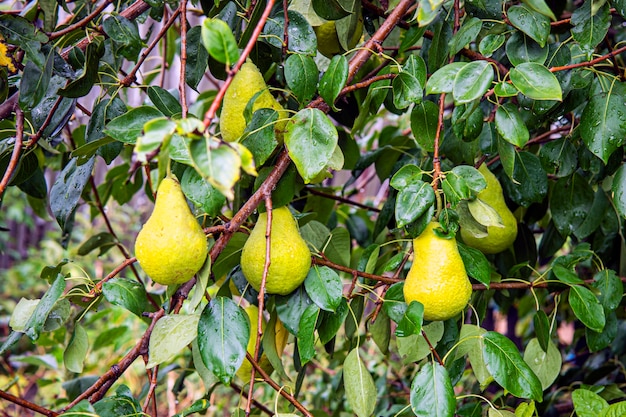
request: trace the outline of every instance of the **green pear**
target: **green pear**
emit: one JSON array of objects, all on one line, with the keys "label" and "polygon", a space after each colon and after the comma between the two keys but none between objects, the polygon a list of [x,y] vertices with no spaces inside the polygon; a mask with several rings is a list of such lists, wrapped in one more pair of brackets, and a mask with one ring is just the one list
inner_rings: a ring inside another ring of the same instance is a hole
[{"label": "green pear", "polygon": [[440,237],[433,231],[440,227],[440,223],[432,221],[426,228],[413,242],[414,259],[405,280],[403,290],[406,303],[409,304],[413,301],[419,301],[424,307],[423,319],[431,321],[446,320],[455,316],[465,309],[471,296],[472,288],[455,239]]},{"label": "green pear", "polygon": [[516,238],[518,230],[517,222],[514,216],[507,206],[505,202],[501,185],[493,173],[489,170],[484,163],[479,168],[487,183],[486,188],[481,191],[476,197],[490,206],[498,213],[502,220],[501,225],[491,225],[487,226],[487,234],[480,237],[475,236],[462,227],[461,230],[461,235],[463,242],[472,247],[477,249],[486,254],[493,254],[501,252],[511,246]]},{"label": "green pear", "polygon": [[149,277],[156,282],[164,285],[179,284],[186,282],[202,267],[208,252],[207,240],[202,228],[190,210],[179,183],[175,178],[165,177],[158,188],[154,209],[151,215],[138,234],[135,244],[135,254],[138,262]]},{"label": "green pear", "polygon": [[[254,99],[252,107],[252,113],[258,109],[267,108],[273,109],[279,112],[279,120],[286,118],[286,113],[284,109],[271,94],[264,80],[262,75],[254,63],[250,62],[245,62],[235,76],[226,91],[223,101],[223,106],[220,117],[220,130],[224,141],[229,142],[236,141],[243,135],[246,125],[244,111],[250,100]],[[274,126],[278,139],[282,138],[282,134],[286,124],[286,120],[278,121]]]},{"label": "green pear", "polygon": [[[299,233],[296,221],[287,207],[281,207],[273,210],[271,229],[270,264],[266,281],[266,293],[271,294],[287,295],[300,286],[305,279],[311,266],[311,255],[306,243]],[[267,243],[266,239],[267,213],[261,213],[243,248],[241,256],[241,267],[244,275],[253,288],[259,291],[262,280],[266,256]]]}]

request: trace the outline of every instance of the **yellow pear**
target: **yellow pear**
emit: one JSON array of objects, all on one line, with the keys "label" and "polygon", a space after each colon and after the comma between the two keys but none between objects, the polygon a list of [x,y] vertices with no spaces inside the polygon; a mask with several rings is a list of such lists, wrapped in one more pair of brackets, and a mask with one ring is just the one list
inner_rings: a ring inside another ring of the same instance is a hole
[{"label": "yellow pear", "polygon": [[466,229],[461,228],[461,235],[463,242],[472,247],[477,249],[486,254],[493,254],[501,252],[511,246],[516,238],[518,230],[517,222],[514,216],[505,203],[501,185],[493,173],[489,170],[484,163],[478,168],[485,178],[488,186],[476,196],[481,200],[493,208],[500,215],[502,222],[502,226],[487,226],[487,235],[482,237],[477,237],[468,232]]},{"label": "yellow pear", "polygon": [[[266,282],[266,293],[271,294],[287,295],[300,286],[307,276],[311,263],[311,255],[306,243],[299,233],[295,220],[287,207],[281,207],[273,210],[271,235],[270,258],[270,265]],[[267,213],[261,213],[242,250],[241,261],[242,272],[252,287],[258,291],[261,285],[266,255],[266,239]]]},{"label": "yellow pear", "polygon": [[472,288],[454,238],[448,239],[440,237],[435,234],[434,229],[440,227],[440,223],[432,221],[418,237],[413,240],[414,259],[404,284],[404,295],[406,303],[409,304],[413,301],[419,301],[424,307],[424,319],[431,321],[446,320],[455,316],[466,308],[472,292]]},{"label": "yellow pear", "polygon": [[[250,305],[244,309],[247,314],[250,321],[250,335],[247,347],[247,352],[254,357],[254,353],[257,333],[258,329],[258,319],[259,311],[257,305]],[[275,326],[275,345],[277,354],[280,356],[283,352],[286,346],[289,334],[281,321],[277,318]],[[239,378],[245,382],[249,382],[252,368],[250,361],[246,358],[236,373]],[[264,371],[269,374],[272,372],[273,368],[267,356],[263,353],[260,358],[259,364]],[[264,333],[266,326],[266,321],[263,317],[262,327]]]},{"label": "yellow pear", "polygon": [[[254,102],[252,106],[252,113],[259,109],[266,108],[270,108],[279,112],[279,120],[286,118],[286,112],[278,102],[271,94],[264,80],[262,75],[254,63],[249,61],[244,63],[234,77],[225,94],[223,101],[223,106],[220,118],[220,130],[224,141],[230,142],[238,140],[243,134],[246,126],[244,111],[250,100],[254,98]],[[286,121],[278,121],[274,126],[278,139],[282,138],[282,133],[286,125]]]},{"label": "yellow pear", "polygon": [[139,263],[148,276],[156,282],[164,285],[179,284],[186,282],[201,268],[206,258],[208,250],[206,237],[201,227],[191,212],[177,180],[171,177],[165,177],[158,188],[154,209],[149,219],[143,226],[136,239],[135,246],[135,254]]}]

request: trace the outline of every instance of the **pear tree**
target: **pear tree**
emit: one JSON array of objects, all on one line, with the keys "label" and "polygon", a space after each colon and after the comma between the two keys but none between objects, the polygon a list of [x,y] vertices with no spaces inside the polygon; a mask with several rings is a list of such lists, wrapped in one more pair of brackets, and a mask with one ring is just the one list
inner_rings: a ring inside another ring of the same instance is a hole
[{"label": "pear tree", "polygon": [[626,3],[622,0],[361,0],[158,1],[154,0],[16,0],[0,6],[0,414],[59,416],[231,416],[604,417],[626,415],[626,318],[623,297],[626,274],[626,45]]}]

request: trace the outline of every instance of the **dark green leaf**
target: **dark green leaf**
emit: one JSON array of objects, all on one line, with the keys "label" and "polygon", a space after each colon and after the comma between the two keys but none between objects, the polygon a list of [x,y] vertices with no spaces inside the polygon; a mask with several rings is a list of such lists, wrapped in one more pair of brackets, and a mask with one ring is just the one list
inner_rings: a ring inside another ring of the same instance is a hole
[{"label": "dark green leaf", "polygon": [[614,88],[605,93],[595,94],[586,105],[581,117],[580,128],[580,134],[588,149],[606,163],[615,150],[622,146],[626,143],[626,112],[623,108],[625,99],[619,88]]},{"label": "dark green leaf", "polygon": [[571,175],[577,167],[577,151],[573,143],[565,138],[561,138],[550,142],[542,146],[539,155],[542,165],[547,172],[560,178]]},{"label": "dark green leaf", "polygon": [[318,318],[320,314],[320,308],[315,305],[309,305],[304,311],[300,319],[298,335],[297,337],[298,341],[298,351],[301,363],[305,364],[311,360],[315,355],[315,329]]},{"label": "dark green leaf", "polygon": [[449,376],[445,367],[436,362],[432,361],[423,365],[411,383],[410,400],[411,408],[416,417],[450,417],[454,416],[456,405],[456,400],[452,384]]},{"label": "dark green leaf", "polygon": [[97,415],[102,416],[115,416],[136,417],[140,417],[144,415],[140,403],[131,394],[127,386],[121,385],[116,391],[116,395],[105,398],[93,404],[94,409]]},{"label": "dark green leaf", "polygon": [[342,55],[334,55],[326,71],[321,78],[319,84],[319,92],[321,97],[333,108],[335,108],[334,102],[345,85],[348,78],[348,60]]},{"label": "dark green leaf", "polygon": [[412,301],[407,308],[401,321],[399,322],[395,332],[397,337],[407,337],[411,335],[417,335],[421,334],[423,319],[424,306],[420,303],[416,301]]},{"label": "dark green leaf", "polygon": [[129,60],[136,61],[142,46],[142,42],[139,33],[137,22],[126,18],[123,16],[114,14],[103,21],[103,28],[105,32],[113,41],[119,45],[117,52]]},{"label": "dark green leaf", "polygon": [[543,310],[538,310],[533,317],[533,323],[534,327],[535,335],[543,351],[547,351],[549,342],[551,341],[551,336],[550,325],[548,317]]},{"label": "dark green leaf", "polygon": [[596,332],[587,327],[585,330],[585,336],[587,344],[591,352],[597,352],[609,346],[615,339],[618,333],[618,322],[615,311],[606,314],[606,322],[602,332]]},{"label": "dark green leaf", "polygon": [[[288,10],[288,50],[295,53],[301,53],[309,55],[315,55],[317,50],[317,39],[312,27],[301,14],[292,10]],[[264,33],[268,35],[267,41],[273,46],[281,50],[284,38],[284,27],[285,19],[282,9],[279,13],[268,20],[264,28]]]},{"label": "dark green leaf", "polygon": [[311,2],[313,9],[317,15],[324,19],[331,21],[340,19],[348,15],[349,11],[343,8],[341,1],[337,0],[312,0]]},{"label": "dark green leaf", "polygon": [[541,202],[547,193],[548,189],[547,176],[537,156],[528,152],[520,152],[515,154],[515,163],[513,173],[514,184],[509,177],[504,177],[503,183],[503,187],[514,202],[522,206],[527,207],[534,202]]},{"label": "dark green leaf", "polygon": [[201,26],[192,26],[187,33],[187,56],[185,78],[186,83],[193,89],[196,90],[206,71],[208,63],[209,55],[206,48],[203,46],[201,36]]},{"label": "dark green leaf", "polygon": [[287,125],[284,140],[290,155],[305,183],[308,183],[319,174],[330,160],[337,145],[338,135],[336,128],[325,114],[318,109],[308,108],[300,111],[293,117]]},{"label": "dark green leaf", "polygon": [[437,131],[438,117],[438,107],[433,101],[426,100],[415,105],[412,110],[411,115],[411,128],[414,137],[420,147],[427,152],[432,152],[434,149],[434,143]]},{"label": "dark green leaf", "polygon": [[474,61],[467,64],[459,70],[455,77],[452,91],[455,102],[460,104],[467,103],[480,98],[490,88],[493,81],[494,71],[492,65],[486,61]]},{"label": "dark green leaf", "polygon": [[583,281],[576,273],[570,269],[560,264],[554,264],[552,270],[555,276],[562,282],[569,285],[575,285],[584,283],[584,279]]},{"label": "dark green leaf", "polygon": [[482,335],[483,343],[483,357],[487,368],[493,377],[495,381],[512,394],[520,398],[526,398],[541,401],[543,397],[542,392],[542,385],[538,378],[522,358],[516,346],[511,340],[497,332],[490,331]]},{"label": "dark green leaf", "polygon": [[491,280],[491,272],[492,268],[491,265],[482,252],[476,249],[460,243],[457,245],[468,275],[488,287],[489,287]]},{"label": "dark green leaf", "polygon": [[138,316],[141,317],[145,310],[147,301],[146,296],[146,290],[139,281],[122,278],[113,278],[103,284],[102,288],[104,297],[110,302],[126,309]]},{"label": "dark green leaf", "polygon": [[383,305],[383,308],[387,314],[394,322],[399,323],[403,318],[407,308],[408,307],[404,300],[404,296],[403,292],[404,282],[398,282],[400,283],[393,284],[386,293]]},{"label": "dark green leaf", "polygon": [[581,44],[582,48],[590,55],[593,50],[606,36],[611,20],[610,11],[610,7],[608,3],[604,3],[597,10],[592,0],[586,0],[582,6],[574,10],[571,17],[571,22],[573,26],[571,32],[574,39]]},{"label": "dark green leaf", "polygon": [[241,143],[252,152],[256,165],[262,166],[272,154],[276,148],[278,144],[274,127],[277,120],[280,115],[276,110],[268,108],[257,109],[253,114],[251,120],[246,126]]},{"label": "dark green leaf", "polygon": [[597,332],[602,332],[606,321],[603,308],[594,294],[586,287],[578,285],[570,286],[570,290],[568,299],[573,312],[585,326]]},{"label": "dark green leaf", "polygon": [[610,311],[617,309],[622,299],[624,290],[622,281],[613,270],[608,269],[604,269],[595,273],[592,286],[599,291],[598,299],[604,308]]},{"label": "dark green leaf", "polygon": [[217,190],[211,185],[202,179],[202,177],[191,167],[185,170],[181,180],[181,186],[184,193],[194,204],[198,206],[211,217],[215,217],[220,213],[222,208],[226,201],[224,195]]},{"label": "dark green leaf", "polygon": [[479,49],[480,53],[487,57],[491,57],[495,51],[496,51],[505,43],[506,37],[502,34],[489,34],[482,38],[479,44]]},{"label": "dark green leaf", "polygon": [[348,305],[346,299],[342,297],[341,301],[334,313],[325,313],[323,312],[318,330],[319,337],[322,344],[325,344],[334,338],[338,331],[340,329],[349,313]]},{"label": "dark green leaf", "polygon": [[203,309],[198,326],[198,344],[202,360],[207,368],[213,372],[224,384],[228,384],[245,359],[247,346],[250,334],[250,325],[248,317],[244,310],[229,298],[221,297],[216,297]]},{"label": "dark green leaf", "polygon": [[[313,58],[307,55],[299,54],[292,54],[286,59],[284,71],[287,84],[301,103],[306,103],[312,98],[317,88],[319,73],[317,66]],[[345,79],[343,83],[345,84]]]},{"label": "dark green leaf", "polygon": [[227,23],[222,20],[215,18],[204,20],[201,31],[201,36],[203,44],[210,56],[219,62],[225,64],[229,68],[237,62],[240,56],[236,41],[232,32]]},{"label": "dark green leaf", "polygon": [[334,312],[340,304],[342,300],[342,294],[343,286],[339,275],[333,270],[324,266],[313,265],[308,274],[304,282],[305,288],[309,296],[318,307],[325,310]]},{"label": "dark green leaf", "polygon": [[472,17],[465,20],[457,33],[452,38],[449,43],[449,52],[450,56],[454,56],[456,54],[467,45],[474,41],[478,35],[482,27],[482,21],[478,18]]},{"label": "dark green leaf", "polygon": [[79,247],[78,252],[79,256],[84,256],[97,249],[100,249],[99,256],[107,252],[109,249],[117,244],[117,239],[111,234],[107,232],[102,232],[92,236]]},{"label": "dark green leaf", "polygon": [[132,144],[135,144],[138,137],[142,134],[144,125],[151,120],[162,117],[164,115],[158,110],[153,107],[147,106],[141,106],[132,109],[126,113],[111,120],[106,126],[104,133],[121,142]]},{"label": "dark green leaf", "polygon": [[591,187],[585,179],[580,175],[576,173],[572,177],[559,179],[554,186],[550,200],[550,204],[553,221],[559,232],[564,236],[568,236],[577,230],[584,221],[587,216],[596,216],[599,214],[589,212],[594,199],[594,193]]},{"label": "dark green leaf", "polygon": [[422,100],[423,94],[423,88],[417,78],[411,74],[403,71],[394,78],[392,82],[392,86],[394,105],[399,109],[403,109],[414,103],[418,103]]},{"label": "dark green leaf", "polygon": [[304,286],[301,286],[292,293],[286,296],[276,296],[276,309],[279,317],[289,332],[298,337],[301,318],[305,311],[309,306],[314,304],[306,292]]},{"label": "dark green leaf", "polygon": [[431,76],[426,84],[426,94],[430,94],[451,93],[453,90],[455,78],[459,71],[468,64],[465,62],[453,62],[439,69],[433,74]]},{"label": "dark green leaf", "polygon": [[89,181],[96,158],[91,157],[87,163],[77,166],[76,158],[71,159],[57,178],[50,191],[50,207],[58,223],[66,234],[71,230],[71,221],[83,190]]},{"label": "dark green leaf", "polygon": [[534,100],[562,100],[562,92],[561,87],[557,79],[545,66],[532,62],[525,62],[511,69],[509,75],[514,86],[524,95]]},{"label": "dark green leaf", "polygon": [[178,114],[182,113],[182,107],[179,100],[166,90],[158,86],[149,86],[147,90],[148,96],[156,108],[167,117],[171,117]]},{"label": "dark green leaf", "polygon": [[550,19],[546,16],[534,11],[525,5],[514,5],[508,9],[507,14],[511,24],[536,41],[543,49],[550,33]]},{"label": "dark green leaf", "polygon": [[102,41],[96,41],[88,44],[85,52],[86,60],[81,76],[69,83],[64,87],[58,90],[58,95],[71,98],[76,98],[86,96],[91,90],[94,84],[98,79],[98,71],[100,59],[104,54],[105,49]]},{"label": "dark green leaf", "polygon": [[517,107],[512,103],[505,103],[497,109],[495,117],[495,125],[498,132],[506,141],[518,147],[523,147],[528,141],[530,136],[527,128]]},{"label": "dark green leaf", "polygon": [[435,202],[435,195],[431,185],[420,180],[417,180],[399,191],[396,201],[396,206],[395,210],[396,216],[396,220],[398,227],[403,227],[411,223],[428,210]]},{"label": "dark green leaf", "polygon": [[20,84],[19,104],[23,108],[31,108],[37,105],[45,95],[46,93],[52,76],[54,53],[49,53],[44,65],[43,70],[38,67],[33,61],[28,61],[25,66]]},{"label": "dark green leaf", "polygon": [[547,47],[543,48],[536,42],[522,33],[520,32],[515,32],[509,39],[506,44],[506,53],[508,58],[514,66],[527,62],[534,62],[539,64],[543,64],[548,56],[549,51]]}]

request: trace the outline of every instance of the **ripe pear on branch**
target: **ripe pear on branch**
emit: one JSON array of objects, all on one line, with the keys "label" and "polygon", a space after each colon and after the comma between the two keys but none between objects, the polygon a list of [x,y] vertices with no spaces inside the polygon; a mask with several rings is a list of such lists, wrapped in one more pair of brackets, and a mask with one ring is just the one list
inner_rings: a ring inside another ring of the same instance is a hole
[{"label": "ripe pear on branch", "polygon": [[259,109],[268,108],[278,111],[279,115],[278,117],[279,121],[275,124],[274,129],[278,139],[282,138],[282,133],[284,129],[286,122],[287,113],[270,92],[261,73],[254,63],[250,61],[244,63],[234,77],[225,94],[219,123],[222,139],[227,142],[232,142],[238,140],[243,134],[246,127],[246,123],[244,112],[250,101],[254,99],[251,113]]},{"label": "ripe pear on branch", "polygon": [[404,295],[406,303],[409,304],[413,301],[418,301],[424,306],[423,319],[431,321],[446,320],[455,316],[465,309],[469,301],[472,291],[472,287],[468,277],[455,238],[441,237],[434,231],[442,227],[438,222],[432,221],[420,235],[413,240],[414,259],[404,283]]},{"label": "ripe pear on branch", "polygon": [[164,285],[179,284],[186,282],[201,268],[207,256],[208,250],[207,240],[202,228],[190,210],[179,183],[175,177],[169,176],[162,180],[158,188],[153,212],[138,234],[135,243],[135,254],[138,262],[149,277],[156,282]]},{"label": "ripe pear on branch", "polygon": [[[292,292],[303,283],[308,273],[311,265],[311,254],[306,243],[299,233],[296,221],[287,207],[281,207],[272,210],[272,218],[270,240],[270,262],[265,289],[268,294],[286,295]],[[267,242],[266,237],[266,230],[268,218],[267,212],[260,214],[257,222],[244,245],[241,256],[241,266],[243,274],[254,289],[259,291],[262,281],[266,257]]]},{"label": "ripe pear on branch", "polygon": [[471,233],[465,228],[461,227],[461,235],[463,242],[469,246],[477,249],[486,254],[495,254],[503,251],[512,245],[516,238],[518,230],[517,221],[505,202],[501,185],[493,173],[489,170],[484,163],[478,169],[483,175],[487,183],[486,188],[481,191],[476,197],[493,208],[501,218],[501,224],[487,226],[487,234],[482,236],[476,236]]}]

